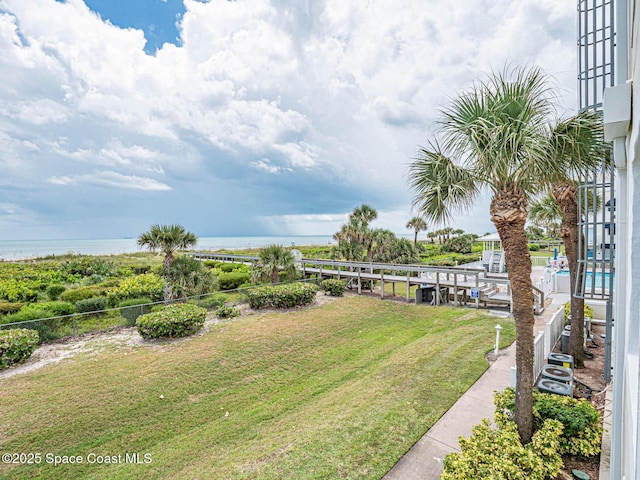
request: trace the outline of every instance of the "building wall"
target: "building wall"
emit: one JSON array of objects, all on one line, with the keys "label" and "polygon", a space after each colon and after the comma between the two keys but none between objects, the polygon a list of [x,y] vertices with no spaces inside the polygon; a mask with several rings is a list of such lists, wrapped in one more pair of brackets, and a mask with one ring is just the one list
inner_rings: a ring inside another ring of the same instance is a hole
[{"label": "building wall", "polygon": [[[640,480],[640,326],[640,256],[640,57],[640,9],[639,0],[628,0],[627,11],[628,67],[627,78],[632,79],[632,108],[631,123],[626,142],[626,168],[617,168],[618,188],[616,194],[619,199],[617,212],[621,233],[616,251],[616,261],[620,274],[616,270],[616,296],[615,343],[616,357],[614,363],[614,423],[612,427],[612,478],[624,480]],[[616,155],[616,165],[621,167],[621,155]],[[615,28],[620,34],[620,24]]]}]

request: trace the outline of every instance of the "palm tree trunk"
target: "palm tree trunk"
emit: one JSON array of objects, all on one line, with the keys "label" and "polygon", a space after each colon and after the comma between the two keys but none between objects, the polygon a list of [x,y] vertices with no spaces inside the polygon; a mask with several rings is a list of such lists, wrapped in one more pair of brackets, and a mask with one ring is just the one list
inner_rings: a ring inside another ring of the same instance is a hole
[{"label": "palm tree trunk", "polygon": [[534,301],[531,277],[531,262],[525,230],[525,224],[527,217],[527,206],[524,197],[515,193],[502,191],[494,195],[490,207],[491,219],[499,234],[505,253],[505,259],[512,291],[513,312],[516,328],[516,367],[517,371],[515,409],[515,420],[521,440],[525,444],[530,442],[533,431],[532,395],[533,383],[533,336],[534,314],[533,307]]},{"label": "palm tree trunk", "polygon": [[[164,304],[170,304],[172,295],[171,292],[171,285],[167,277],[165,277],[164,300]],[[174,260],[173,252],[167,251],[163,260],[163,265],[165,272],[168,272]]]},{"label": "palm tree trunk", "polygon": [[414,238],[414,246],[418,247],[417,246],[417,241],[418,231],[416,228]]},{"label": "palm tree trunk", "polygon": [[[580,232],[578,224],[577,188],[571,181],[564,181],[553,184],[552,193],[562,212],[563,217],[561,229],[570,276],[570,287],[572,296],[576,289],[576,283],[581,290],[582,278],[577,276],[578,268],[578,243]],[[569,347],[569,354],[574,357],[575,368],[584,368],[584,299],[571,296],[571,314],[572,320]]]}]

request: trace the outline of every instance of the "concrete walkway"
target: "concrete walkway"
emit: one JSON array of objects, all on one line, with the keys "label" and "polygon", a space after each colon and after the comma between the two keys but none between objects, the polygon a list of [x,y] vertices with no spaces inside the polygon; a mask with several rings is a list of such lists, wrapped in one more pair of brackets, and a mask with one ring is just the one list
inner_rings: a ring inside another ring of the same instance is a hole
[{"label": "concrete walkway", "polygon": [[[480,423],[483,418],[493,420],[494,412],[493,395],[495,390],[502,390],[510,386],[511,367],[515,366],[515,341],[511,346],[499,352],[497,359],[469,390],[456,402],[398,462],[383,478],[383,480],[438,480],[443,470],[443,459],[446,454],[459,451],[458,436],[470,437],[473,426]],[[569,294],[552,294],[550,304],[541,315],[537,316],[534,328],[534,335],[543,330],[546,323],[564,302],[569,300]]]}]

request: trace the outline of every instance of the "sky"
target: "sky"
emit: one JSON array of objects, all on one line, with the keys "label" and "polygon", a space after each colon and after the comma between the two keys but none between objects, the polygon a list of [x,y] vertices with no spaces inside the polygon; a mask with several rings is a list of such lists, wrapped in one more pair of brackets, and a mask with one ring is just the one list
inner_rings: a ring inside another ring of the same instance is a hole
[{"label": "sky", "polygon": [[[263,235],[332,235],[356,206],[366,202],[380,213],[373,226],[409,234],[404,224],[417,213],[411,209],[411,192],[407,186],[407,168],[421,146],[433,138],[439,108],[481,78],[508,65],[540,66],[557,86],[559,115],[576,112],[576,41],[575,0],[209,0],[0,0],[0,240],[135,237],[155,223],[178,223],[200,236]],[[483,197],[469,212],[457,216],[450,225],[474,233],[493,231],[488,212],[489,199]]]}]

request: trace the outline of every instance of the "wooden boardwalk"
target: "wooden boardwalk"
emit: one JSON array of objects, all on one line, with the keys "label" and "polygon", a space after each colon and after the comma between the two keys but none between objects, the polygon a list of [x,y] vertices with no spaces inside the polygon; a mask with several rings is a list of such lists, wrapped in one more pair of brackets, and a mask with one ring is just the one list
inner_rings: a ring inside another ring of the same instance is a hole
[{"label": "wooden boardwalk", "polygon": [[[358,262],[305,258],[296,260],[304,278],[315,277],[319,279],[328,278],[346,279],[350,287],[357,289],[359,294],[364,290],[375,291],[375,287],[378,283],[381,298],[385,297],[385,284],[392,284],[392,296],[396,296],[396,285],[401,284],[405,287],[405,297],[407,302],[411,301],[411,286],[433,287],[434,292],[442,292],[442,295],[433,295],[433,304],[438,305],[443,302],[458,306],[473,303],[477,308],[481,306],[512,307],[510,281],[504,276],[487,274],[484,269],[465,267],[430,267],[422,265],[410,265]],[[257,260],[257,256],[223,254],[203,252],[190,253],[195,259],[250,264]],[[545,299],[542,291],[534,286],[535,310],[537,314],[544,310]]]}]

